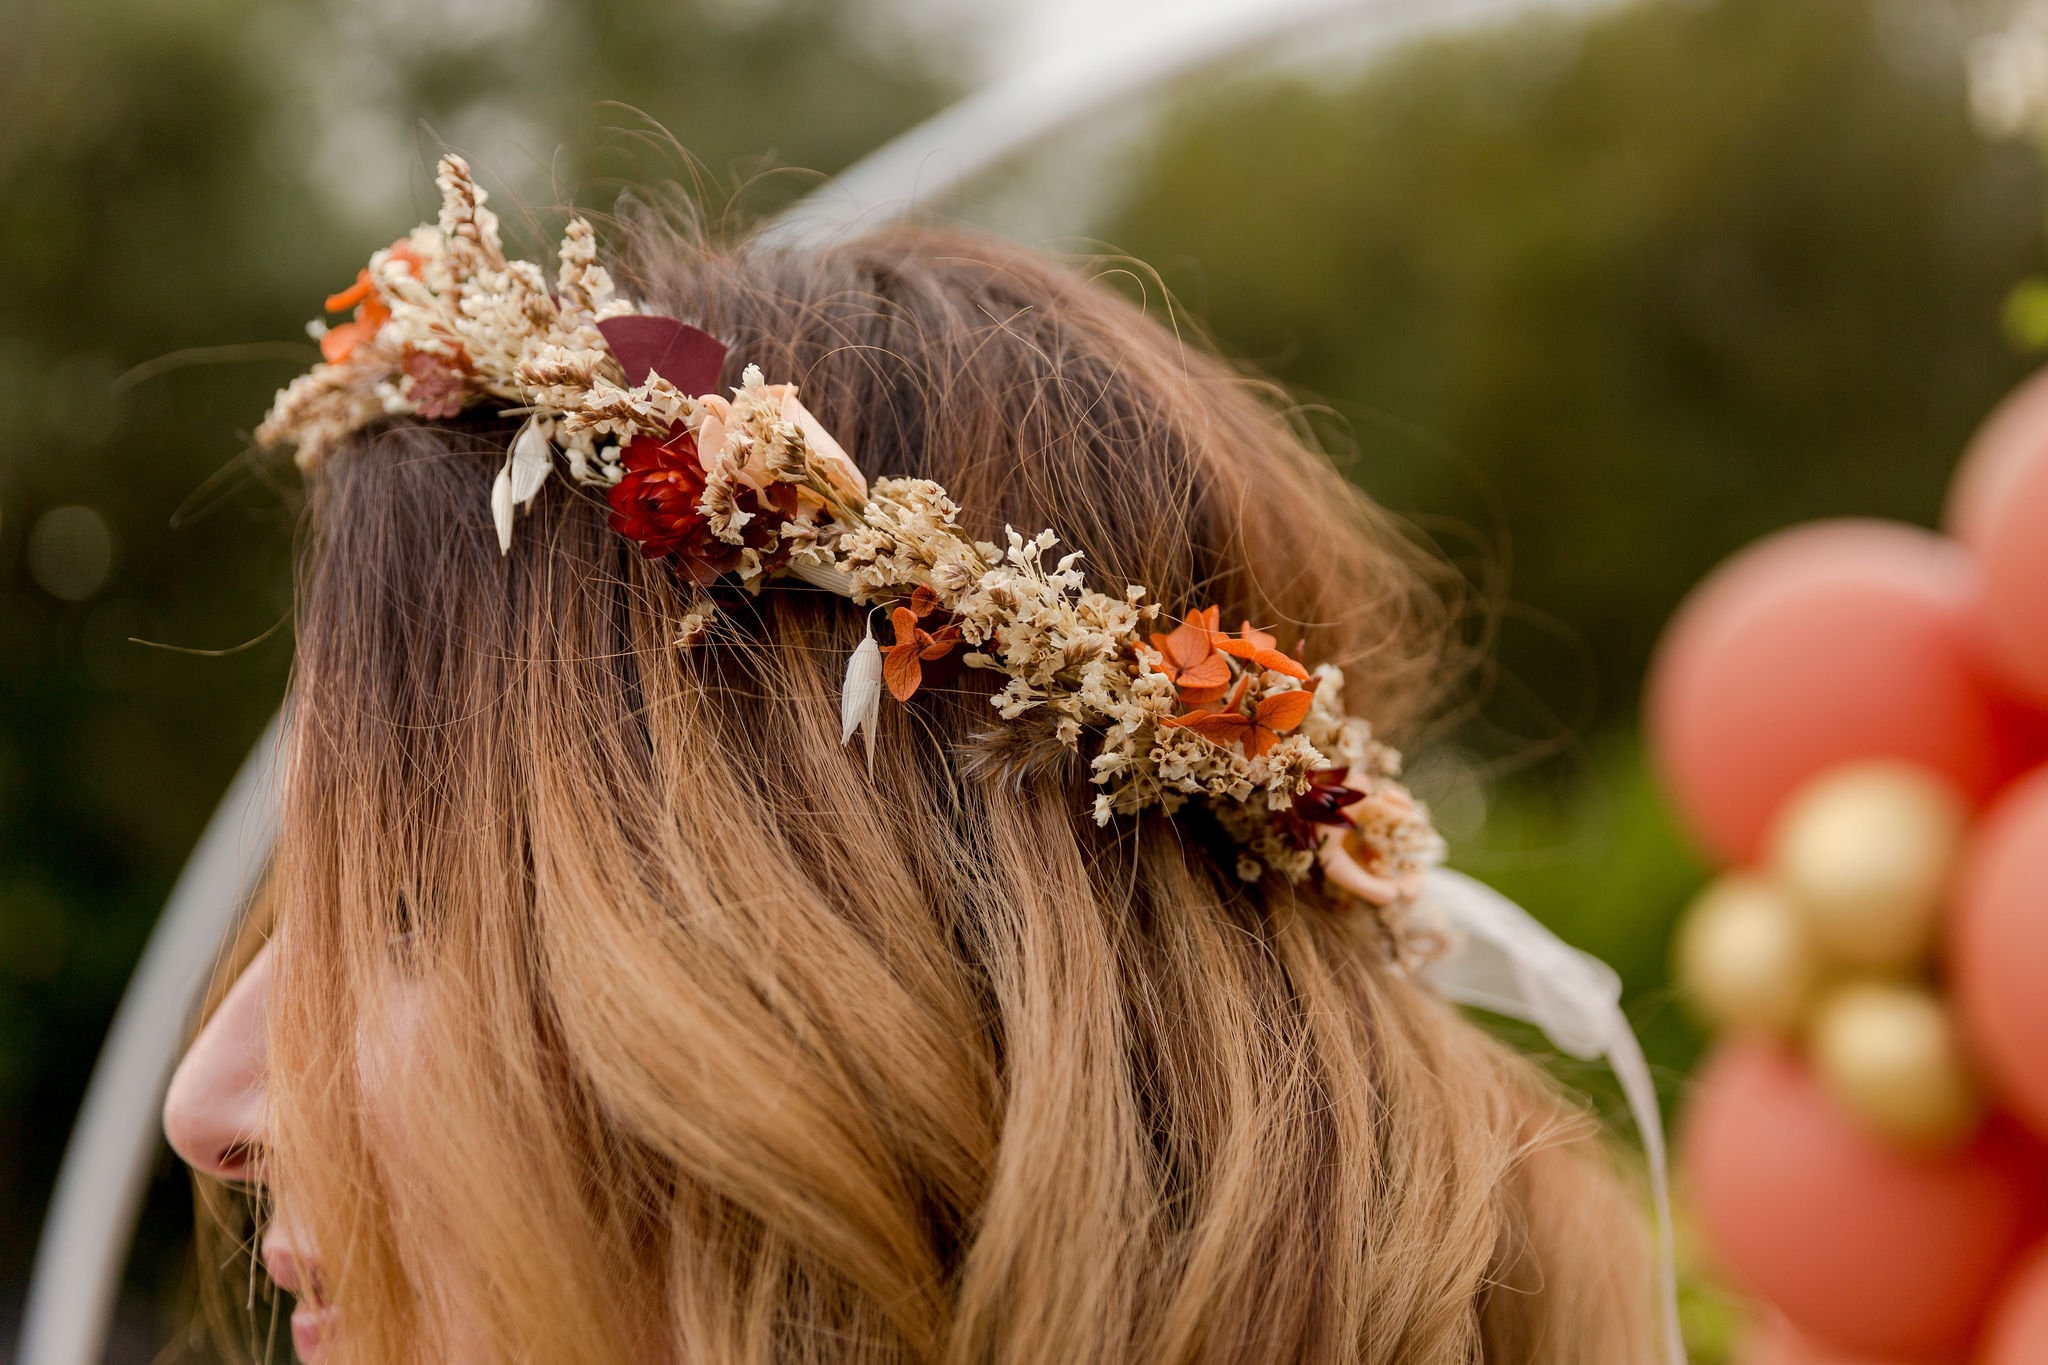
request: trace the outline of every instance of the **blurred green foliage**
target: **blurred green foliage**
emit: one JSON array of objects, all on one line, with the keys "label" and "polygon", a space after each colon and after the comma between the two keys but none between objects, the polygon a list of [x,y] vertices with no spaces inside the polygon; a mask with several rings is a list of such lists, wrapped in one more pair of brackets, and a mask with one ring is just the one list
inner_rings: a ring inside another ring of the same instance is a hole
[{"label": "blurred green foliage", "polygon": [[1739,543],[1796,520],[1861,513],[1930,524],[1966,434],[2026,366],[2001,339],[1998,315],[2008,288],[2039,261],[2043,175],[2026,146],[1987,144],[1970,126],[1955,35],[1934,20],[1950,7],[1868,0],[1668,0],[1625,7],[1584,26],[1548,18],[1417,49],[1367,80],[1256,80],[1202,93],[1166,131],[1104,237],[1146,262],[1234,349],[1331,406],[1365,487],[1426,523],[1511,595],[1493,747],[1629,723],[1654,635],[1686,588]]},{"label": "blurred green foliage", "polygon": [[[2000,309],[2011,282],[2039,266],[2042,171],[2024,150],[1986,146],[1968,128],[1958,57],[1926,0],[1649,0],[1583,26],[1549,20],[1427,45],[1371,70],[1230,81],[1175,112],[1133,166],[1100,233],[1148,262],[1225,344],[1327,405],[1312,418],[1368,489],[1427,528],[1505,604],[1482,716],[1449,738],[1434,775],[1459,858],[1618,967],[1668,1093],[1699,1046],[1666,997],[1665,937],[1703,872],[1646,774],[1634,731],[1638,684],[1658,628],[1689,584],[1748,538],[1805,517],[1856,512],[1931,522],[1962,438],[2022,368],[2000,341]],[[717,206],[743,181],[757,207],[798,193],[804,177],[753,175],[774,163],[833,170],[946,99],[948,57],[872,6],[822,0],[220,0],[17,2],[0,49],[0,592],[0,1291],[17,1294],[65,1129],[126,972],[216,794],[280,695],[289,663],[290,480],[235,453],[275,386],[312,356],[299,327],[373,246],[430,208],[430,159],[442,139],[472,152],[508,207],[607,202],[612,184],[680,173]],[[137,1293],[162,1293],[186,1214],[169,1175],[160,1183],[132,1276]],[[226,363],[130,374],[188,349],[253,343]],[[1701,1333],[1726,1335],[1721,1310],[1700,1301]]]}]

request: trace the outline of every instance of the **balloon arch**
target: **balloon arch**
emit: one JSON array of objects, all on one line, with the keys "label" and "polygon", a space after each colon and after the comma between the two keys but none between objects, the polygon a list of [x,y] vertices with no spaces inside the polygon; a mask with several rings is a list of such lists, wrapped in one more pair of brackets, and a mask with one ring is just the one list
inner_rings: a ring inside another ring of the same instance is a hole
[{"label": "balloon arch", "polygon": [[1735,554],[1692,592],[1668,625],[1651,668],[1645,706],[1650,751],[1678,814],[1723,871],[1680,920],[1675,952],[1679,990],[1720,1038],[1690,1088],[1681,1142],[1689,1205],[1715,1262],[1776,1312],[1748,1365],[1841,1359],[2019,1365],[2048,1358],[2048,611],[2048,371],[2021,385],[1980,427],[1953,478],[1942,532],[1869,518],[1820,521],[1778,532]]}]

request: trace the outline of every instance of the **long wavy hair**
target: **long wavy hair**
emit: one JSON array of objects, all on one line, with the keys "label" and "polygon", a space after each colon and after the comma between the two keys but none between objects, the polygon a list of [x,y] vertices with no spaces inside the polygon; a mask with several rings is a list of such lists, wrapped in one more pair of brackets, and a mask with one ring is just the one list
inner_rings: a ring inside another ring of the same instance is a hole
[{"label": "long wavy hair", "polygon": [[[487,418],[370,431],[311,475],[276,900],[268,1169],[313,1232],[344,1327],[331,1357],[340,1361],[1035,1362],[1636,1362],[1648,1357],[1646,1254],[1635,1207],[1608,1168],[1591,1123],[1527,1064],[1391,966],[1373,917],[1275,882],[1240,883],[1231,849],[1188,820],[1091,823],[1086,771],[1007,749],[980,673],[885,709],[874,773],[838,736],[839,677],[866,625],[861,608],[796,586],[733,602],[713,639],[677,648],[685,590],[606,526],[602,502],[557,480],[499,554],[488,493],[511,427]],[[894,228],[819,249],[722,244],[645,225],[621,229],[631,293],[731,341],[731,360],[788,380],[867,472],[941,481],[978,534],[1053,526],[1103,584],[1143,583],[1169,609],[1213,601],[1344,668],[1348,706],[1391,736],[1413,735],[1456,681],[1454,580],[1306,442],[1277,389],[1247,377],[1081,268],[962,229]]]}]

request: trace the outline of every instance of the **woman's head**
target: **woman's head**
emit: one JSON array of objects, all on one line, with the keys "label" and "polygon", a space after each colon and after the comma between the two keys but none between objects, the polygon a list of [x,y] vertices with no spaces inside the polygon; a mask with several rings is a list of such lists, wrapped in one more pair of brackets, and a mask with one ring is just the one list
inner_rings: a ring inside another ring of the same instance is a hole
[{"label": "woman's head", "polygon": [[[558,482],[544,490],[501,555],[488,494],[513,423],[390,424],[333,453],[313,476],[271,944],[236,1017],[264,1021],[267,1093],[255,1146],[300,1260],[318,1259],[333,1360],[1435,1360],[1628,1358],[1641,1314],[1627,1210],[1569,1143],[1581,1132],[1530,1073],[1393,969],[1373,919],[1278,879],[1241,883],[1232,847],[1197,818],[1089,819],[1086,762],[1005,736],[985,673],[962,672],[883,712],[874,768],[840,742],[840,675],[868,625],[861,607],[793,586],[727,602],[711,638],[678,648],[691,594],[606,525],[604,503]],[[1053,526],[1103,587],[1140,584],[1169,609],[1210,601],[1345,669],[1348,709],[1397,736],[1426,715],[1450,683],[1450,612],[1431,564],[1303,442],[1268,389],[1248,381],[1104,285],[1038,254],[971,233],[900,229],[821,249],[706,248],[642,229],[626,277],[644,306],[698,321],[731,343],[726,384],[746,362],[786,379],[867,474],[941,482],[975,535]],[[172,1127],[203,1160],[212,1138],[186,1085]]]}]

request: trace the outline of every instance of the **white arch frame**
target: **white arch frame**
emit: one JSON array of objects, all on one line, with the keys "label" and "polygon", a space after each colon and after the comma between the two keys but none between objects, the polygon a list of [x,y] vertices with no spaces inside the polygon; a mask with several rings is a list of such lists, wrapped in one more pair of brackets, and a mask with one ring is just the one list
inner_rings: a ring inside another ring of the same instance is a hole
[{"label": "white arch frame", "polygon": [[[269,850],[277,823],[275,765],[280,718],[272,721],[241,767],[179,878],[117,1009],[69,1141],[41,1236],[27,1299],[17,1365],[98,1365],[149,1176],[160,1151],[159,1108],[188,1025]],[[1618,6],[1628,0],[1247,0],[1238,10],[1168,16],[1099,44],[1068,52],[977,92],[874,152],[791,208],[765,235],[793,245],[888,221],[918,206],[943,203],[995,166],[1085,122],[1089,117],[1326,24],[1344,20],[1361,56],[1427,35],[1539,10],[1580,13]]]}]

